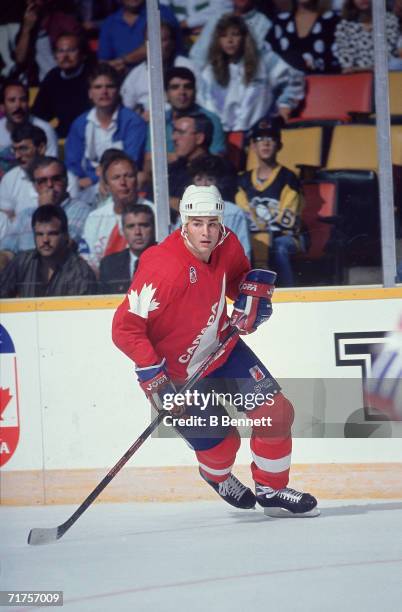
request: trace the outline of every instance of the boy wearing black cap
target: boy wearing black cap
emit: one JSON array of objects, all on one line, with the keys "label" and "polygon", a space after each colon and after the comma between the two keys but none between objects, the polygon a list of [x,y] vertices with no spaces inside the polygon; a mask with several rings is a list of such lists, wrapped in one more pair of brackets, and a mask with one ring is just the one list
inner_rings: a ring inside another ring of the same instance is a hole
[{"label": "boy wearing black cap", "polygon": [[270,267],[277,272],[279,286],[294,286],[294,280],[290,257],[301,249],[299,232],[301,203],[298,180],[293,172],[278,163],[277,155],[282,146],[279,121],[270,121],[262,120],[250,131],[250,141],[257,158],[257,168],[243,173],[239,178],[239,188],[236,198],[236,203],[247,212],[249,220],[252,243],[253,266],[264,268]]}]

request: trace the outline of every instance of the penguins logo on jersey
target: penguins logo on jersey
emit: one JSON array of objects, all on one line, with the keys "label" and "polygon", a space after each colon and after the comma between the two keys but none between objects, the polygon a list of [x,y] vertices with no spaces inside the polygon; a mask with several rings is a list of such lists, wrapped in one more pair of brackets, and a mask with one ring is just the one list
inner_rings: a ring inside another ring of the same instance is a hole
[{"label": "penguins logo on jersey", "polygon": [[263,224],[269,225],[273,220],[277,217],[279,209],[279,201],[273,198],[266,197],[262,197],[254,196],[250,202],[251,209],[254,209],[255,219],[258,225]]}]

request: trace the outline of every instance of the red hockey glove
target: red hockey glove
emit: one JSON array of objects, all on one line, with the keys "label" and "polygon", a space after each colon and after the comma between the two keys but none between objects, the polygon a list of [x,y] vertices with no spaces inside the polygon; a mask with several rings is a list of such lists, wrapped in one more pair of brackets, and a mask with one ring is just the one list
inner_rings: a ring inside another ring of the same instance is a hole
[{"label": "red hockey glove", "polygon": [[274,289],[274,285],[276,278],[276,273],[272,271],[259,269],[254,269],[249,272],[244,280],[240,285],[240,293],[234,304],[234,307],[231,319],[231,325],[238,327],[241,334],[248,334],[254,332],[256,328],[270,318],[272,311],[271,299]]},{"label": "red hockey glove", "polygon": [[176,390],[167,373],[165,367],[165,358],[160,364],[142,368],[136,368],[136,372],[140,385],[148,399],[157,411],[168,410],[177,415],[184,413],[185,407],[176,406],[174,402],[174,398]]}]

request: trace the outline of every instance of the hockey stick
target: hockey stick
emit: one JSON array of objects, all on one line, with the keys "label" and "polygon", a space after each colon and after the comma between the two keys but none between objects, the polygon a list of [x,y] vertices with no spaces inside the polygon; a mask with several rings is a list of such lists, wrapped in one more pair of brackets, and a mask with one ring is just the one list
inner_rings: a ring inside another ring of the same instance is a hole
[{"label": "hockey stick", "polygon": [[[67,521],[56,527],[52,528],[32,528],[28,537],[28,544],[33,545],[47,544],[55,541],[61,538],[87,509],[139,448],[158,426],[165,416],[169,414],[169,411],[162,410],[120,459],[70,517]],[[226,338],[218,344],[217,348],[207,357],[198,369],[189,379],[184,386],[180,389],[180,393],[184,393],[193,387],[216,359],[222,355],[232,338],[239,333],[238,327],[233,327]]]}]

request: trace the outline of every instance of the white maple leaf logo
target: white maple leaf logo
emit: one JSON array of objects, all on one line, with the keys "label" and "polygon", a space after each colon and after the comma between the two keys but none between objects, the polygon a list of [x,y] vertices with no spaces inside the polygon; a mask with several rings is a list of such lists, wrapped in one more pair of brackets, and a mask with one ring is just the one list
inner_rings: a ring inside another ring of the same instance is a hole
[{"label": "white maple leaf logo", "polygon": [[129,301],[130,307],[128,311],[141,317],[145,319],[148,318],[148,313],[158,308],[160,304],[155,300],[154,301],[153,297],[157,288],[153,288],[151,283],[148,285],[144,284],[138,294],[136,290],[131,290],[127,296]]}]

